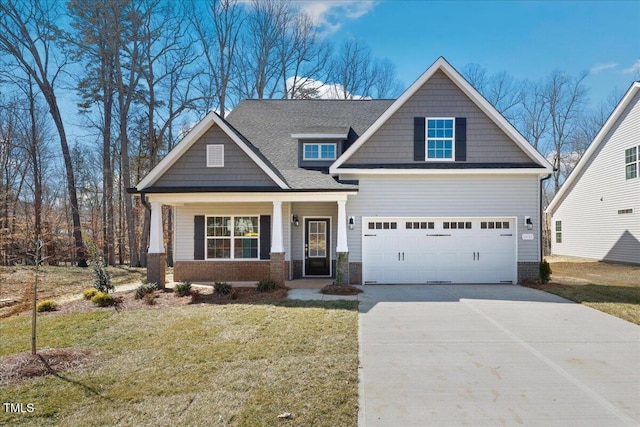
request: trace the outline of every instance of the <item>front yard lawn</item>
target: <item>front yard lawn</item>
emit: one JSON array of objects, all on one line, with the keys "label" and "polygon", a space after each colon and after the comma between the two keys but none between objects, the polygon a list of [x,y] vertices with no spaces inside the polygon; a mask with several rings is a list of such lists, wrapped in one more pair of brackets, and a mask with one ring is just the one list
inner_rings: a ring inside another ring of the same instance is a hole
[{"label": "front yard lawn", "polygon": [[[156,310],[95,311],[86,313],[54,313],[38,316],[38,347],[69,348],[90,353],[89,361],[69,371],[7,384],[6,378],[0,378],[1,401],[34,405],[32,413],[1,413],[0,425],[52,425],[88,426],[107,425],[269,426],[274,425],[355,426],[357,422],[358,383],[357,302],[298,302],[281,300],[270,303],[222,305],[199,304]],[[0,327],[0,357],[30,350],[30,315],[20,315],[2,320]],[[292,413],[292,418],[277,418],[283,413]]]},{"label": "front yard lawn", "polygon": [[640,325],[640,267],[627,265],[567,258],[561,257],[549,257],[549,261],[553,272],[550,284],[529,284],[527,285],[566,298],[631,322]]}]

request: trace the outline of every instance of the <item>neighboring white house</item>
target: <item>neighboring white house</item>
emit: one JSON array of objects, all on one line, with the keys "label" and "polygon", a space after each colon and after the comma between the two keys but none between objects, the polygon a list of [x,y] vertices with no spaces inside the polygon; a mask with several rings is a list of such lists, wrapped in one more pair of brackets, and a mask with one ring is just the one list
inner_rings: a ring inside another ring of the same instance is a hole
[{"label": "neighboring white house", "polygon": [[164,240],[160,206],[174,207],[174,280],[238,281],[271,279],[277,282],[308,277],[335,277],[339,283],[421,283],[440,282],[477,283],[516,282],[537,277],[540,260],[540,180],[553,170],[545,158],[445,60],[441,57],[396,100],[242,100],[225,119],[211,112],[132,190],[151,204],[151,231],[148,274],[150,282],[164,281]]},{"label": "neighboring white house", "polygon": [[558,192],[546,210],[552,217],[552,254],[582,257],[622,263],[640,264],[640,82],[635,82],[626,93],[565,183]]}]

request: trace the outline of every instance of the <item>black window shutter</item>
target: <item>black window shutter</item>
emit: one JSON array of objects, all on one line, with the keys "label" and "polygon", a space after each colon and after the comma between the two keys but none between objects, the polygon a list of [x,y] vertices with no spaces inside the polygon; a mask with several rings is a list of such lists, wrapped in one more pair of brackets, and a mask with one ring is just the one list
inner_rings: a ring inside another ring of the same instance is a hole
[{"label": "black window shutter", "polygon": [[466,118],[455,118],[455,161],[466,161],[467,159],[466,153],[467,147]]},{"label": "black window shutter", "polygon": [[425,147],[426,143],[425,136],[425,117],[414,117],[414,161],[425,161]]},{"label": "black window shutter", "polygon": [[194,216],[194,260],[205,260],[205,218],[202,214],[198,216]]},{"label": "black window shutter", "polygon": [[270,259],[271,241],[271,215],[260,215],[260,228],[259,232],[260,238],[260,251],[259,258],[265,260]]}]

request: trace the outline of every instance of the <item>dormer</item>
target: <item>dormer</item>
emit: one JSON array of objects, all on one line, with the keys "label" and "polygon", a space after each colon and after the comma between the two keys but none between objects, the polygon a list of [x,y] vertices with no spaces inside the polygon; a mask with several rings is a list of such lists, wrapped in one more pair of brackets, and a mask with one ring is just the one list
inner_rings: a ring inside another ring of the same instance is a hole
[{"label": "dormer", "polygon": [[291,134],[291,138],[298,140],[298,166],[302,168],[316,170],[328,171],[329,166],[340,156],[357,137],[354,131],[349,127],[315,127],[305,129],[297,133]]}]

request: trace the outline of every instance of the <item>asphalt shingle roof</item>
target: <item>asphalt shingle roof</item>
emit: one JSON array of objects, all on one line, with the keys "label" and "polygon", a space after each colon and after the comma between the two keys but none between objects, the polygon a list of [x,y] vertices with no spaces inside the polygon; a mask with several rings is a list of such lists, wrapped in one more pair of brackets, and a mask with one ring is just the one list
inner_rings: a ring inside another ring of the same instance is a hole
[{"label": "asphalt shingle roof", "polygon": [[395,100],[245,100],[240,102],[225,119],[252,144],[278,171],[292,189],[346,189],[355,188],[351,185],[338,183],[332,176],[322,172],[298,168],[298,141],[290,136],[297,133],[313,133],[317,132],[332,133],[339,129],[343,131],[351,128],[360,136]]}]

